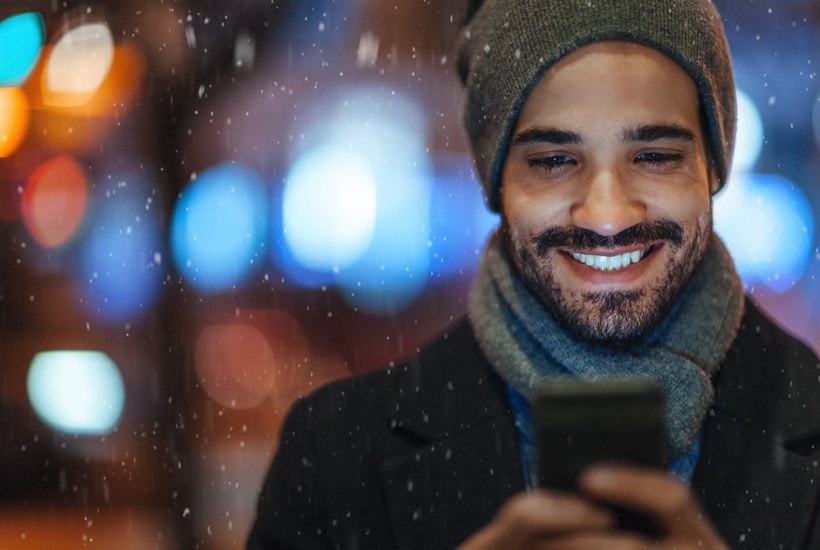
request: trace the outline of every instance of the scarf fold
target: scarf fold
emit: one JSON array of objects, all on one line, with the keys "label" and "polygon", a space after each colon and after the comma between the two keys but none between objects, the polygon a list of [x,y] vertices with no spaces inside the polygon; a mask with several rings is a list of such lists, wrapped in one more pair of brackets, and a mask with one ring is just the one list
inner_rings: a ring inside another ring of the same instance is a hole
[{"label": "scarf fold", "polygon": [[648,335],[628,347],[616,348],[576,340],[565,330],[519,277],[501,244],[496,233],[490,239],[482,255],[476,281],[469,294],[468,312],[480,347],[497,373],[532,404],[543,389],[549,386],[552,377],[570,375],[593,381],[603,379],[649,377],[664,391],[666,398],[666,450],[670,460],[682,455],[689,449],[713,400],[714,390],[710,380],[735,338],[743,312],[744,296],[743,287],[728,251],[716,235],[712,235],[701,263],[685,286],[664,320]]}]

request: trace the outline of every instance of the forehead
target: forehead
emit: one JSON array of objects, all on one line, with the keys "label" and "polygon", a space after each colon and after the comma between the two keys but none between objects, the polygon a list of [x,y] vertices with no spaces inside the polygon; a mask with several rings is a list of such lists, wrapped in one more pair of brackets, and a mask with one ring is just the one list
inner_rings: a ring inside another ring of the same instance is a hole
[{"label": "forehead", "polygon": [[657,50],[634,43],[606,41],[588,45],[567,55],[546,71],[527,98],[516,125],[518,131],[529,126],[552,125],[594,124],[597,130],[615,126],[669,123],[685,126],[700,135],[699,97],[694,81],[677,63]]}]

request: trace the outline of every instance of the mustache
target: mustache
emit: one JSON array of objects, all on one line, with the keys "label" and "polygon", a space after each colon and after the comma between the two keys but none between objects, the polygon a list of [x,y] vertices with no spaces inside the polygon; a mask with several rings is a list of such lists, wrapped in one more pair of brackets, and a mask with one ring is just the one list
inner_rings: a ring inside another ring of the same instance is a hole
[{"label": "mustache", "polygon": [[668,241],[675,245],[682,245],[684,237],[684,229],[680,224],[670,221],[655,221],[636,224],[614,235],[608,236],[601,235],[591,230],[579,227],[551,227],[533,237],[532,241],[539,256],[544,256],[551,248],[567,248],[575,250],[588,250],[602,248],[611,248],[638,245],[660,240]]}]

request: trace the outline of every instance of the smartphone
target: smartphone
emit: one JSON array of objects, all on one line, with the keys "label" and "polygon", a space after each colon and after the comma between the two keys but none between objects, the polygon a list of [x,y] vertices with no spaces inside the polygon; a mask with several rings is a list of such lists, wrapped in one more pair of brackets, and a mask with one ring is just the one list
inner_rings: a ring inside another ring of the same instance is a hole
[{"label": "smartphone", "polygon": [[664,395],[658,387],[648,380],[614,380],[590,382],[568,377],[557,378],[554,384],[540,395],[534,408],[538,451],[538,478],[542,486],[570,490],[574,489],[579,474],[590,465],[601,462],[663,467],[665,463],[664,432]]},{"label": "smartphone", "polygon": [[[623,463],[661,468],[665,467],[664,422],[664,394],[656,385],[643,379],[587,382],[572,378],[558,379],[537,399],[534,413],[538,450],[538,477],[540,486],[574,491],[579,474],[586,468],[596,463]],[[619,528],[642,533],[654,537],[660,536],[661,531],[654,519],[638,511],[610,506],[616,516]]]}]

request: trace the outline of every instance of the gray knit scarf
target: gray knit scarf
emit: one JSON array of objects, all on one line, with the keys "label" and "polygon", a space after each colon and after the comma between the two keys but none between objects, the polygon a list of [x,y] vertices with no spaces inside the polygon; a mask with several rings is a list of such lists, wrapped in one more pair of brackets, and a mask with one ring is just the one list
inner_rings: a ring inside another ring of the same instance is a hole
[{"label": "gray knit scarf", "polygon": [[479,345],[491,364],[503,379],[532,403],[542,388],[548,387],[552,376],[572,375],[591,380],[615,377],[651,377],[666,393],[666,444],[668,456],[673,459],[687,451],[695,439],[714,395],[711,379],[735,337],[742,317],[744,300],[743,287],[730,256],[720,239],[713,235],[703,259],[664,320],[653,332],[627,348],[614,348],[576,340],[560,326],[553,316],[519,278],[496,234],[490,239],[481,258],[477,279],[470,292],[468,310]]}]

